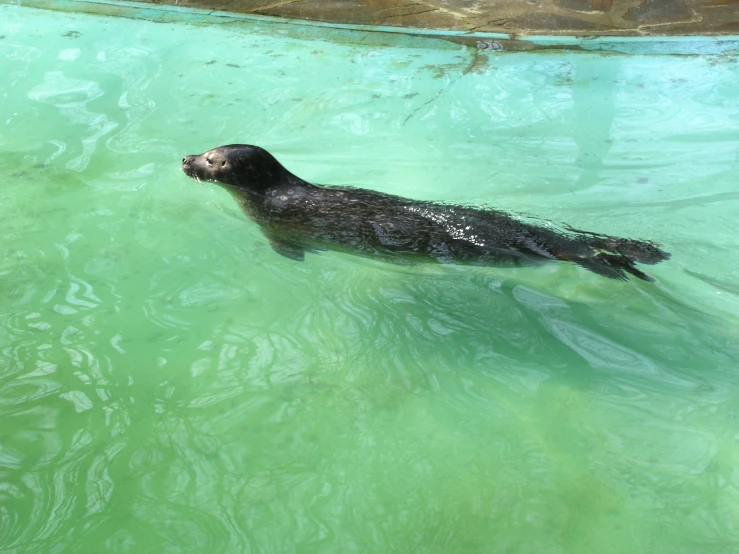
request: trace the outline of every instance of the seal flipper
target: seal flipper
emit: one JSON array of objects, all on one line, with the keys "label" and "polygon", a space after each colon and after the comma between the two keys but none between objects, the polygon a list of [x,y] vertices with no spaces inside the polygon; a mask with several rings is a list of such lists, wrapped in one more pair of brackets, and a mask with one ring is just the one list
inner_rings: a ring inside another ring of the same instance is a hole
[{"label": "seal flipper", "polygon": [[610,278],[620,280],[628,280],[625,271],[645,281],[653,282],[655,279],[635,267],[633,261],[622,255],[617,255],[605,253],[600,253],[592,257],[584,258],[584,257],[572,259],[575,263],[599,275]]},{"label": "seal flipper", "polygon": [[304,261],[305,255],[305,248],[299,245],[275,237],[271,235],[265,235],[275,252],[295,261]]},{"label": "seal flipper", "polygon": [[652,265],[671,258],[671,254],[660,249],[658,244],[653,242],[615,237],[576,229],[568,225],[563,226],[570,232],[584,237],[591,247],[620,254],[635,262]]}]

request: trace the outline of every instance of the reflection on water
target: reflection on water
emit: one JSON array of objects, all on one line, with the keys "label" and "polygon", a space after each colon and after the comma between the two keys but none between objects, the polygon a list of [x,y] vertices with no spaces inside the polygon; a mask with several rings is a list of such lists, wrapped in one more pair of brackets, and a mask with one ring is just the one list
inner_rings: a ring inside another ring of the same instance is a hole
[{"label": "reflection on water", "polygon": [[[202,27],[67,15],[0,5],[0,91],[0,234],[0,550],[11,552],[74,551],[601,552],[729,552],[739,544],[739,495],[736,361],[739,357],[736,188],[739,171],[739,68],[734,58],[487,53],[486,62],[460,46],[430,41],[428,50],[303,41],[245,26]],[[182,154],[232,142],[253,142],[270,148],[292,171],[314,182],[357,185],[412,197],[494,206],[597,231],[661,241],[674,258],[651,269],[658,283],[612,282],[567,264],[530,268],[395,267],[327,252],[298,263],[279,257],[223,190],[192,182],[178,171]]]}]

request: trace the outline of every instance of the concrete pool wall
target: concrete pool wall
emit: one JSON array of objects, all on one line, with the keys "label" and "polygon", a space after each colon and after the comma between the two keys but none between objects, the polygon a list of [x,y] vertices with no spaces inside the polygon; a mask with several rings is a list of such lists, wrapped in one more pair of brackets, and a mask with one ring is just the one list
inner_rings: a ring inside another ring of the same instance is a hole
[{"label": "concrete pool wall", "polygon": [[520,35],[656,36],[734,34],[739,32],[739,2],[735,0],[447,0],[408,1],[404,0],[354,0],[350,1],[304,0],[143,0],[157,4],[168,4],[206,9],[339,23],[406,27],[422,29],[443,29],[470,32],[474,31]]},{"label": "concrete pool wall", "polygon": [[[739,21],[738,7],[722,22],[709,18],[702,19],[699,25],[692,28],[697,34],[679,34],[686,27],[666,22],[657,29],[647,26],[613,29],[608,32],[575,31],[541,25],[535,29],[507,29],[479,26],[464,30],[452,24],[426,19],[424,25],[439,25],[435,27],[382,25],[363,23],[363,3],[351,3],[353,7],[348,9],[341,3],[321,1],[274,2],[268,5],[263,2],[230,2],[207,0],[175,0],[169,3],[146,0],[135,2],[107,0],[23,0],[23,6],[54,10],[116,16],[165,22],[172,21],[208,24],[237,24],[241,22],[258,21],[266,26],[277,25],[295,36],[354,42],[358,40],[386,45],[407,45],[415,40],[433,38],[474,47],[479,55],[493,55],[502,51],[557,49],[593,50],[629,54],[735,55],[739,48],[739,35],[726,33],[717,29],[734,29],[729,23]],[[299,4],[305,8],[298,15],[290,11],[293,4]],[[484,8],[489,10],[501,2],[487,2]],[[547,0],[539,4],[555,5],[554,0]],[[528,15],[542,14],[531,8]]]}]

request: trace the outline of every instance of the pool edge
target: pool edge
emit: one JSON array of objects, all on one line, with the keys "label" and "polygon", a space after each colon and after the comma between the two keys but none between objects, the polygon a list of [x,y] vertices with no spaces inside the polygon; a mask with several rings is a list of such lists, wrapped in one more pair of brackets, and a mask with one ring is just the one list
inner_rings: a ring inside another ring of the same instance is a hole
[{"label": "pool edge", "polygon": [[[725,55],[739,53],[739,35],[641,36],[543,35],[525,35],[440,29],[421,29],[417,28],[325,22],[312,20],[286,18],[144,2],[103,0],[23,0],[20,6],[14,2],[0,2],[0,6],[19,7],[147,20],[162,23],[186,23],[199,25],[226,24],[238,22],[290,27],[318,39],[331,39],[333,34],[372,35],[383,39],[368,42],[386,46],[411,46],[408,41],[429,39],[428,47],[432,47],[434,39],[476,48],[483,53],[497,54],[509,51],[527,51],[559,49],[629,54],[702,55]],[[364,37],[358,43],[368,43]]]}]

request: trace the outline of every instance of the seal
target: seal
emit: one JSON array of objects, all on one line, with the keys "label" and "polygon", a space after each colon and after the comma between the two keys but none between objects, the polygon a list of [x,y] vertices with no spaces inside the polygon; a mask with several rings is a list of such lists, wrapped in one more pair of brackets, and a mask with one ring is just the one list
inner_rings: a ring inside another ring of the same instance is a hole
[{"label": "seal", "polygon": [[654,280],[636,267],[635,263],[654,264],[671,256],[650,242],[609,236],[570,228],[555,229],[526,222],[508,213],[501,211],[415,200],[359,188],[311,184],[291,173],[266,150],[254,145],[234,144],[217,147],[199,155],[186,155],[182,161],[182,171],[193,179],[220,184],[229,191],[249,218],[258,224],[275,252],[294,260],[303,260],[306,252],[334,250],[396,263],[430,262],[501,266],[523,266],[555,261],[572,262],[595,273],[609,278],[627,280],[627,273],[648,281]]}]

